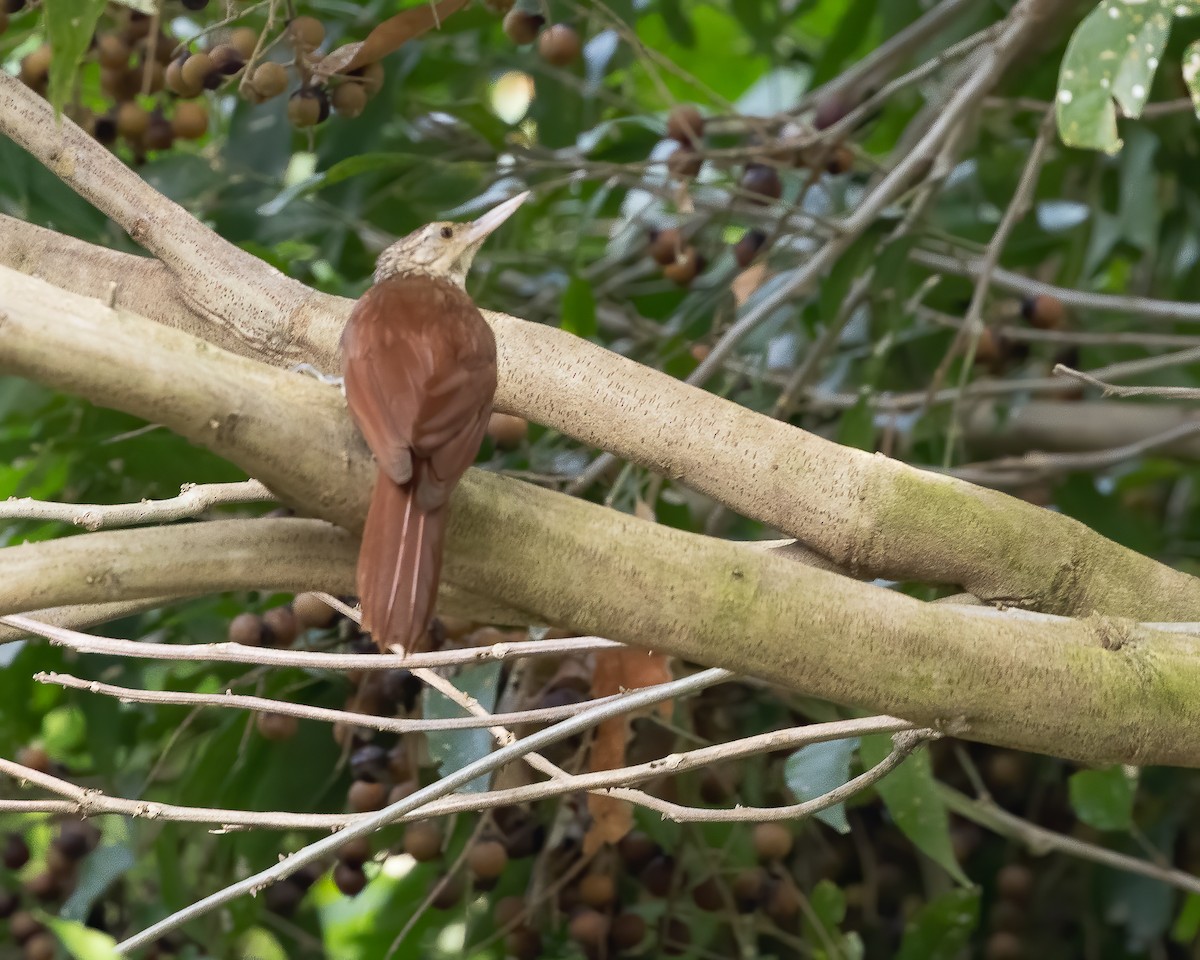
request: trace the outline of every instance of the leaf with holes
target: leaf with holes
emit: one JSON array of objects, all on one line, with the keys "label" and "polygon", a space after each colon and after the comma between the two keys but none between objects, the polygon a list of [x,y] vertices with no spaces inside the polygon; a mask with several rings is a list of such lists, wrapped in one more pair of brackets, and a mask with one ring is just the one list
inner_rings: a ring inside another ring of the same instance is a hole
[{"label": "leaf with holes", "polygon": [[1116,126],[1116,105],[1129,117],[1140,116],[1165,47],[1174,17],[1200,14],[1200,4],[1193,0],[1104,0],[1083,21],[1072,36],[1060,69],[1056,108],[1059,133],[1066,145],[1115,153],[1122,145]]}]

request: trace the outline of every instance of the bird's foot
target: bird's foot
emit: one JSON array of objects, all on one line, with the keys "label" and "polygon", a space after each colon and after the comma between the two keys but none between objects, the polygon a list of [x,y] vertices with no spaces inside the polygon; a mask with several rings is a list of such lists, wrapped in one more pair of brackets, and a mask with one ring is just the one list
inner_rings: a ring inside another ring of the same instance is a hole
[{"label": "bird's foot", "polygon": [[345,397],[345,390],[344,377],[326,374],[311,364],[306,362],[297,364],[290,368],[290,372],[297,373],[304,373],[312,376],[320,382],[329,385],[337,386]]}]

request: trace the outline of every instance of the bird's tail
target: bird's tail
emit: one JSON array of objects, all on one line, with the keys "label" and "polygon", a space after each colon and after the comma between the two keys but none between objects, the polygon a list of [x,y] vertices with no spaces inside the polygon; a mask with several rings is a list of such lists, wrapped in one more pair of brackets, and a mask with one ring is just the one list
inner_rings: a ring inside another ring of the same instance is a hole
[{"label": "bird's tail", "polygon": [[407,652],[419,652],[428,642],[428,625],[434,610],[442,560],[442,548],[446,514],[444,506],[429,510],[419,506],[413,493],[417,478],[405,486],[399,486],[381,470],[372,493],[357,569],[357,582],[363,614],[363,624],[383,651],[395,645]]}]

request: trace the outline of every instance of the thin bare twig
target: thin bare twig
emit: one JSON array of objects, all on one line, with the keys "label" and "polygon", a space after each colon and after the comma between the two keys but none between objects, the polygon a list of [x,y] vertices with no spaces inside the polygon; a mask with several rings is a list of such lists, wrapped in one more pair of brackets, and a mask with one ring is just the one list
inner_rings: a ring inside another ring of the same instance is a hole
[{"label": "thin bare twig", "polygon": [[[1200,399],[1200,388],[1178,387],[1120,386],[1112,384],[1084,372],[1075,370],[1062,364],[1056,364],[1053,370],[1054,375],[1072,378],[1101,389],[1103,396],[1133,397],[1146,396],[1193,400]],[[1183,351],[1189,356],[1188,363],[1200,358],[1200,347],[1192,351]]]}]

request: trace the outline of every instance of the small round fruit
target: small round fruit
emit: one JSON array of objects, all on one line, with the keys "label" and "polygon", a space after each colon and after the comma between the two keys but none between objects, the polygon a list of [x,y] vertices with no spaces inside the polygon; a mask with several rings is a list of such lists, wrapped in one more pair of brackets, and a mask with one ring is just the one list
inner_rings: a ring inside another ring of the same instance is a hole
[{"label": "small round fruit", "polygon": [[25,890],[28,894],[38,900],[49,901],[60,899],[64,892],[64,880],[49,870],[45,870],[27,879],[24,884]]},{"label": "small round fruit", "polygon": [[117,134],[115,118],[111,113],[107,115],[96,117],[92,126],[92,134],[99,143],[107,146],[115,142]]},{"label": "small round fruit", "polygon": [[354,897],[366,887],[368,880],[360,864],[356,866],[340,861],[334,868],[332,878],[335,885],[345,896]]},{"label": "small round fruit", "polygon": [[356,83],[348,82],[340,85],[332,92],[331,102],[333,109],[340,115],[353,118],[359,116],[365,108],[368,98],[366,91],[362,85]]},{"label": "small round fruit", "polygon": [[32,913],[25,911],[20,911],[13,914],[9,922],[9,932],[12,938],[22,944],[35,935],[44,931],[45,927],[40,923]]},{"label": "small round fruit", "polygon": [[495,411],[490,417],[487,428],[487,434],[499,449],[510,450],[519,447],[526,437],[528,432],[528,422],[520,417]]},{"label": "small round fruit", "polygon": [[271,61],[267,61],[256,66],[250,78],[250,84],[254,91],[263,99],[270,99],[282,93],[286,90],[288,82],[288,71],[282,64]]},{"label": "small round fruit", "polygon": [[610,930],[610,939],[614,947],[619,951],[630,951],[639,946],[645,938],[647,927],[645,920],[639,914],[629,913],[619,913],[612,920]]},{"label": "small round fruit", "polygon": [[206,53],[200,52],[188,56],[180,68],[181,83],[188,89],[202,89],[210,85],[210,77],[215,75],[219,84],[220,74],[215,72],[212,58]]},{"label": "small round fruit", "polygon": [[143,108],[132,100],[121,104],[117,111],[116,118],[118,133],[127,139],[133,140],[142,136],[148,129],[150,122],[150,114]]},{"label": "small round fruit", "polygon": [[731,884],[731,891],[736,906],[739,912],[746,913],[753,912],[760,904],[765,896],[767,885],[767,873],[760,867],[743,869],[735,876]]},{"label": "small round fruit", "polygon": [[51,58],[51,49],[49,45],[43,44],[24,57],[20,65],[20,78],[27,86],[34,87],[47,79]]},{"label": "small round fruit", "polygon": [[364,780],[357,780],[352,783],[347,796],[348,805],[353,812],[360,813],[381,809],[386,804],[387,789],[384,785],[376,782]]},{"label": "small round fruit", "polygon": [[1053,295],[1043,294],[1026,298],[1022,301],[1021,310],[1023,317],[1035,328],[1046,330],[1058,329],[1062,327],[1066,318],[1066,309],[1061,300]]},{"label": "small round fruit", "polygon": [[651,257],[658,263],[664,266],[675,261],[676,257],[683,248],[683,243],[680,231],[676,228],[651,231],[648,251]]},{"label": "small round fruit", "polygon": [[715,876],[710,876],[701,883],[693,888],[692,893],[693,902],[702,910],[711,912],[723,909],[726,902],[719,883]]},{"label": "small round fruit", "polygon": [[7,30],[9,23],[9,16],[8,11],[4,8],[0,6],[0,36]]},{"label": "small round fruit", "polygon": [[689,147],[680,145],[667,158],[667,169],[673,175],[679,177],[693,177],[699,174],[703,164],[703,156]]},{"label": "small round fruit", "polygon": [[430,902],[432,907],[439,910],[448,910],[453,908],[461,902],[465,889],[465,885],[461,874],[455,874],[437,880],[434,896]]},{"label": "small round fruit", "polygon": [[24,960],[54,960],[57,955],[58,943],[57,938],[48,932],[40,932],[35,934],[24,943],[22,955]]},{"label": "small round fruit", "polygon": [[236,47],[229,43],[214,46],[209,54],[214,70],[223,75],[227,76],[235,74],[244,67],[246,58]]},{"label": "small round fruit", "polygon": [[675,870],[675,864],[674,859],[666,855],[661,855],[651,858],[638,874],[638,879],[647,893],[654,897],[663,898],[669,894],[673,885]]},{"label": "small round fruit", "polygon": [[505,15],[502,26],[504,31],[508,38],[518,45],[526,45],[536,41],[539,32],[545,23],[545,17],[514,7]]},{"label": "small round fruit", "polygon": [[789,875],[785,874],[780,877],[772,878],[766,898],[765,909],[769,917],[777,923],[786,924],[792,921],[799,911],[801,907],[800,893]]},{"label": "small round fruit", "polygon": [[[172,121],[172,129],[176,136],[183,139],[194,140],[201,138],[207,132],[208,124],[208,114],[204,105],[196,102],[182,102],[177,104]],[[262,619],[255,617],[259,625],[259,644],[265,637]]]},{"label": "small round fruit", "polygon": [[150,150],[165,150],[170,149],[174,141],[174,132],[170,122],[160,112],[156,111],[150,116],[150,122],[143,140],[145,147]]},{"label": "small round fruit", "polygon": [[987,940],[984,953],[985,960],[1022,960],[1027,955],[1022,939],[1014,933],[1006,931],[999,931],[992,934]]},{"label": "small round fruit", "polygon": [[778,861],[786,857],[791,851],[794,840],[792,833],[785,824],[777,822],[764,822],[756,825],[753,830],[753,844],[758,858],[763,861]]},{"label": "small round fruit", "polygon": [[848,102],[843,97],[836,95],[824,97],[817,105],[813,119],[813,127],[817,130],[824,130],[832,126],[846,116],[850,109]]},{"label": "small round fruit", "polygon": [[1002,868],[997,875],[997,891],[1000,897],[1020,903],[1026,902],[1032,893],[1034,882],[1034,874],[1028,867],[1021,864],[1009,864]]},{"label": "small round fruit", "polygon": [[690,929],[686,923],[677,917],[663,917],[660,922],[659,933],[659,939],[662,946],[662,952],[667,955],[679,955],[687,952],[691,944],[692,937]]},{"label": "small round fruit", "polygon": [[704,268],[704,259],[696,250],[694,246],[689,246],[673,262],[663,267],[663,275],[681,287],[687,287]]},{"label": "small round fruit", "polygon": [[352,72],[351,76],[357,77],[369,97],[373,97],[381,91],[385,76],[385,71],[382,63],[376,62],[367,65]]},{"label": "small round fruit", "polygon": [[758,200],[767,202],[779,199],[782,194],[782,183],[777,170],[773,167],[765,164],[751,163],[746,166],[741,181],[741,188],[748,193],[755,195]]},{"label": "small round fruit", "polygon": [[100,839],[100,832],[94,825],[86,821],[73,821],[69,820],[62,823],[57,836],[52,842],[55,847],[71,860],[80,860],[86,856],[98,846]]},{"label": "small round fruit", "polygon": [[230,34],[228,43],[241,55],[244,60],[248,60],[253,55],[258,43],[259,35],[257,31],[249,27],[240,27],[233,30]]},{"label": "small round fruit", "polygon": [[492,916],[493,922],[497,928],[507,927],[516,922],[526,914],[526,904],[523,897],[512,895],[501,898],[495,902],[492,908]]},{"label": "small round fruit", "polygon": [[305,128],[314,126],[324,121],[329,114],[329,101],[324,91],[318,88],[304,87],[293,93],[289,99],[287,110],[289,120],[294,127]]},{"label": "small round fruit", "polygon": [[331,607],[316,593],[307,592],[296,595],[292,604],[292,608],[301,627],[308,629],[312,628],[321,629],[331,627],[338,613]]},{"label": "small round fruit", "polygon": [[611,873],[597,871],[587,874],[579,884],[579,892],[581,901],[587,905],[599,909],[605,909],[616,900],[617,891],[615,879]]},{"label": "small round fruit", "polygon": [[154,59],[165,66],[173,60],[177,44],[176,40],[168,34],[160,31],[156,39],[152,53]]},{"label": "small round fruit", "polygon": [[205,9],[208,5],[209,0],[182,0],[182,5],[187,9],[193,11],[199,11]]},{"label": "small round fruit", "polygon": [[508,863],[508,853],[503,843],[494,839],[487,839],[474,844],[468,853],[468,864],[475,877],[486,880],[497,878],[503,873]]},{"label": "small round fruit", "polygon": [[303,52],[311,52],[321,45],[325,38],[325,29],[321,21],[312,16],[302,16],[294,18],[288,25],[287,33],[290,40],[296,49]]},{"label": "small round fruit", "polygon": [[371,858],[372,854],[370,836],[360,836],[349,840],[336,850],[336,856],[340,862],[355,867],[360,867]]},{"label": "small round fruit", "polygon": [[16,763],[42,773],[49,773],[52,765],[51,759],[44,747],[39,744],[31,744],[20,749],[17,754]]},{"label": "small round fruit", "polygon": [[406,825],[404,834],[403,847],[405,852],[419,862],[428,862],[438,859],[441,854],[443,838],[441,827],[434,821],[416,821]]},{"label": "small round fruit", "polygon": [[180,57],[172,61],[166,68],[164,79],[167,89],[179,96],[185,98],[192,98],[200,95],[203,91],[203,84],[189,84],[184,81],[182,69],[188,58]]},{"label": "small round fruit", "polygon": [[989,328],[985,327],[981,332],[977,342],[974,358],[974,362],[978,364],[989,364],[993,365],[1001,363],[1007,354],[1007,344],[1000,334]]},{"label": "small round fruit", "polygon": [[511,931],[505,938],[505,942],[508,953],[519,960],[537,960],[542,956],[543,948],[541,935],[535,930],[526,926],[521,926]]},{"label": "small round fruit", "polygon": [[295,736],[298,730],[299,722],[295,716],[271,712],[259,713],[256,717],[256,727],[260,735],[265,739],[278,742],[288,740]]},{"label": "small round fruit", "polygon": [[[245,612],[234,617],[229,626],[227,636],[229,642],[245,645],[260,645],[263,640],[263,626],[262,619],[256,614],[249,612]],[[176,109],[175,118],[172,122],[173,129],[181,136],[179,118],[187,104],[179,104]],[[204,125],[207,126],[207,115],[204,111]]]},{"label": "small round fruit", "polygon": [[131,52],[130,47],[120,35],[115,33],[102,33],[97,37],[95,49],[97,58],[101,66],[111,69],[123,69],[127,67]]},{"label": "small round fruit", "polygon": [[574,28],[564,24],[555,24],[543,31],[538,38],[538,51],[543,60],[555,67],[565,67],[576,61],[581,54],[582,44],[579,34]]},{"label": "small round fruit", "polygon": [[295,913],[305,895],[305,889],[290,877],[278,883],[273,884],[265,890],[263,896],[266,909],[279,916],[289,917]]},{"label": "small round fruit", "polygon": [[764,231],[757,229],[748,230],[734,246],[734,256],[738,266],[744,269],[755,260],[767,239]]},{"label": "small round fruit", "polygon": [[632,872],[638,872],[648,865],[656,857],[662,853],[661,849],[647,834],[636,830],[630,832],[617,843],[617,851],[626,868]]},{"label": "small round fruit", "polygon": [[711,353],[712,348],[709,344],[703,343],[695,343],[690,347],[689,352],[694,360],[698,363],[703,363]]},{"label": "small round fruit", "polygon": [[6,838],[2,857],[4,866],[11,871],[19,870],[27,864],[30,858],[30,852],[27,844],[22,835],[15,833],[9,833]]},{"label": "small round fruit", "polygon": [[411,779],[395,784],[388,793],[387,803],[390,805],[400,801],[415,793],[419,786],[416,781]]},{"label": "small round fruit", "polygon": [[290,606],[284,605],[267,611],[263,616],[263,623],[274,647],[289,647],[295,642],[298,632],[298,625],[297,620]]},{"label": "small round fruit", "polygon": [[832,175],[840,175],[852,169],[854,164],[854,155],[850,148],[844,145],[837,145],[825,159],[825,171]]},{"label": "small round fruit", "polygon": [[568,930],[570,938],[585,948],[598,948],[602,946],[608,937],[610,924],[608,918],[603,914],[595,910],[585,908],[578,911],[570,920]]},{"label": "small round fruit", "polygon": [[19,905],[19,897],[15,892],[5,889],[0,888],[0,920],[6,919],[14,915]]},{"label": "small round fruit", "polygon": [[703,137],[704,129],[704,119],[699,110],[694,105],[682,104],[671,109],[667,122],[667,136],[683,145],[694,145]]}]

